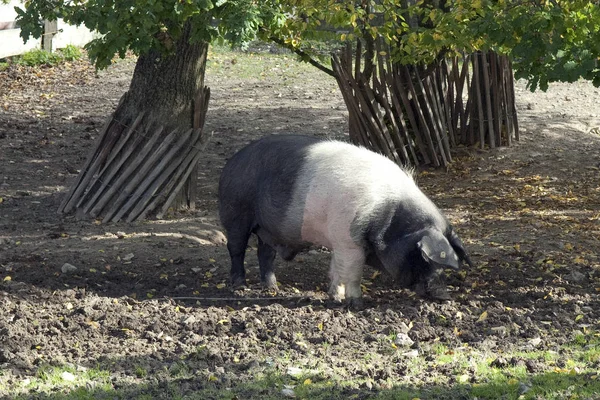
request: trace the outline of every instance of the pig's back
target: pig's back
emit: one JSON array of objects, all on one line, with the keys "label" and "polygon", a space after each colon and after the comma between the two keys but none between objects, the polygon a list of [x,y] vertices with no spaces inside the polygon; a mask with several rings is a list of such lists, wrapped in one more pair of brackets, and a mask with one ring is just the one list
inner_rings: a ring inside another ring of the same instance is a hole
[{"label": "pig's back", "polygon": [[365,222],[356,222],[362,219],[369,219],[381,207],[399,203],[404,199],[424,196],[416,186],[411,176],[386,157],[348,143],[333,141],[322,141],[309,146],[302,169],[297,179],[293,195],[293,204],[303,205],[301,208],[290,209],[285,219],[289,226],[301,225],[301,237],[303,241],[320,244],[332,248],[353,243],[360,246],[356,225],[364,225]]}]

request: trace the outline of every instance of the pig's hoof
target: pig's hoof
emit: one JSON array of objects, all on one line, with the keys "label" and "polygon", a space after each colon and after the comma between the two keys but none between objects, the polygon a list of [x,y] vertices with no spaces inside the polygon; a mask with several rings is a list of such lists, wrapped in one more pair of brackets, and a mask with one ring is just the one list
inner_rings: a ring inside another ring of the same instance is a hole
[{"label": "pig's hoof", "polygon": [[231,286],[232,290],[242,290],[246,288],[246,282],[244,277],[236,277],[231,279]]},{"label": "pig's hoof", "polygon": [[435,300],[444,301],[448,301],[452,299],[446,287],[436,287],[434,288],[430,288],[427,292],[428,297],[429,297]]},{"label": "pig's hoof", "polygon": [[350,298],[346,299],[346,305],[348,309],[356,311],[363,310],[365,306],[362,298]]},{"label": "pig's hoof", "polygon": [[261,282],[263,290],[270,291],[276,291],[278,290],[277,283],[276,279],[274,275],[272,275],[266,278]]},{"label": "pig's hoof", "polygon": [[415,286],[414,291],[421,297],[441,301],[448,301],[452,299],[445,285],[427,285],[423,283],[420,283]]}]

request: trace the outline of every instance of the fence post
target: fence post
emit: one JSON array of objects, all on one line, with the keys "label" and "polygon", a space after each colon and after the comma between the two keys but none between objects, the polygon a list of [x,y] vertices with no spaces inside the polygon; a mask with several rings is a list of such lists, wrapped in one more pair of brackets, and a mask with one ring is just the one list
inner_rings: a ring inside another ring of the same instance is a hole
[{"label": "fence post", "polygon": [[42,40],[42,49],[48,52],[52,52],[53,48],[52,43],[54,35],[57,33],[57,20],[52,21],[46,20],[44,22],[44,32]]}]

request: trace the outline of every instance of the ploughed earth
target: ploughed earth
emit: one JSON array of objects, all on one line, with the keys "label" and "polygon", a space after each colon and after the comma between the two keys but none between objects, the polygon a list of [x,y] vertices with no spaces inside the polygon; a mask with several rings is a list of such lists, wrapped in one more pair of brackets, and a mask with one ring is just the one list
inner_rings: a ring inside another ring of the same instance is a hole
[{"label": "ploughed earth", "polygon": [[[270,394],[293,395],[293,384],[330,386],[332,397],[366,398],[397,385],[408,388],[480,384],[473,364],[436,363],[434,354],[476,351],[495,361],[498,367],[526,362],[516,357],[505,361],[501,355],[538,350],[559,354],[552,362],[527,359],[526,367],[531,376],[566,367],[560,350],[578,334],[598,331],[600,318],[600,113],[600,90],[585,82],[552,85],[547,93],[530,93],[520,81],[516,90],[521,139],[514,146],[489,150],[459,149],[449,170],[424,168],[417,171],[418,184],[448,216],[471,254],[475,267],[446,273],[452,301],[432,302],[395,286],[385,274],[366,267],[363,284],[365,308],[351,311],[327,300],[329,252],[321,247],[299,254],[292,262],[277,261],[278,294],[261,292],[255,251],[257,242],[251,241],[247,257],[248,290],[232,292],[228,287],[229,258],[217,216],[217,181],[226,159],[251,140],[272,133],[296,133],[347,140],[347,112],[335,81],[309,65],[300,65],[290,56],[212,52],[205,80],[212,92],[205,130],[213,135],[200,162],[197,210],[139,223],[102,224],[56,213],[59,204],[94,145],[97,134],[129,84],[136,60],[129,57],[98,73],[84,60],[57,67],[32,69],[13,65],[0,73],[0,365],[5,383],[26,387],[44,368],[68,366],[74,371],[96,369],[110,372],[110,384],[131,398],[148,392],[152,398],[181,396],[211,387],[216,397],[247,398]],[[288,388],[267,380],[272,376],[290,377]],[[30,396],[45,397],[31,388]],[[0,396],[9,396],[0,385]]]}]

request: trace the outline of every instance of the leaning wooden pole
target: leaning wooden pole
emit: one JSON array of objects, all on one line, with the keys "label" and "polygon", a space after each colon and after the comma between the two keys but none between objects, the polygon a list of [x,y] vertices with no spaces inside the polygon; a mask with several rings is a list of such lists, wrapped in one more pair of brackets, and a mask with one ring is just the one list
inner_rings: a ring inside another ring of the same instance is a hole
[{"label": "leaning wooden pole", "polygon": [[[168,130],[143,112],[131,121],[118,121],[114,117],[119,110],[119,106],[104,128],[96,145],[71,189],[62,202],[59,208],[59,213],[67,213],[75,211],[79,217],[98,218],[104,222],[133,221],[155,214],[161,217],[172,207],[173,201],[193,176],[193,172],[196,167],[209,137],[203,134],[203,127],[211,91],[204,87],[197,95],[194,106],[194,128],[188,130],[172,129]],[[195,196],[195,192],[189,191],[188,195]]]}]

